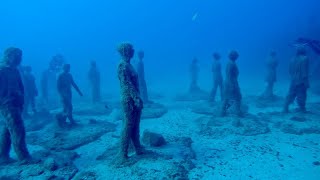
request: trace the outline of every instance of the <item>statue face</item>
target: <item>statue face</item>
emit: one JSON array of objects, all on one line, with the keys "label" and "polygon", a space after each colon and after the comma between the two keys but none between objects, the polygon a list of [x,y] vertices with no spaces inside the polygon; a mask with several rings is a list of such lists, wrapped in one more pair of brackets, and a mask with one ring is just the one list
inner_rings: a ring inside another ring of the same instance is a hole
[{"label": "statue face", "polygon": [[22,60],[22,51],[20,49],[16,48],[11,47],[13,48],[9,48],[5,51],[4,58],[6,64],[13,67],[16,67],[20,65]]},{"label": "statue face", "polygon": [[213,57],[215,60],[220,60],[221,56],[219,55],[221,54],[215,53],[214,52]]},{"label": "statue face", "polygon": [[238,59],[239,55],[237,51],[231,51],[229,55],[229,59],[233,61],[236,61]]},{"label": "statue face", "polygon": [[130,62],[130,60],[134,55],[134,51],[133,46],[129,43],[123,43],[119,45],[118,50],[119,53],[125,61]]},{"label": "statue face", "polygon": [[71,67],[70,64],[65,64],[63,67],[64,72],[68,72],[66,73],[70,72]]}]

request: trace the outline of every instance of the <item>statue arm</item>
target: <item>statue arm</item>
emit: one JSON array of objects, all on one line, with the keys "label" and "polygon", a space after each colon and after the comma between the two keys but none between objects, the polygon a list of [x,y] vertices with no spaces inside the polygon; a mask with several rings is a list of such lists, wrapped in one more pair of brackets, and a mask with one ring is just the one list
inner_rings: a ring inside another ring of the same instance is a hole
[{"label": "statue arm", "polygon": [[74,81],[71,75],[71,83],[75,90],[77,91],[80,96],[84,96],[83,95],[78,86]]}]

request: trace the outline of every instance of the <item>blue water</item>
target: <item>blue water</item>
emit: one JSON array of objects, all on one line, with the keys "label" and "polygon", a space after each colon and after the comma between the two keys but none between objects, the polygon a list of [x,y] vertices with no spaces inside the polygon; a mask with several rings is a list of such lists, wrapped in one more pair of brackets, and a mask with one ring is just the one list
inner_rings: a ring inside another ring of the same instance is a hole
[{"label": "blue water", "polygon": [[[105,78],[110,81],[115,78],[110,78],[115,72],[115,67],[118,61],[118,55],[115,50],[116,45],[123,41],[129,41],[133,43],[136,49],[145,49],[146,57],[150,57],[150,61],[145,61],[148,77],[153,81],[159,80],[158,76],[165,68],[169,76],[180,73],[178,67],[187,68],[187,64],[195,55],[199,58],[203,66],[210,63],[212,51],[219,51],[224,55],[231,49],[239,50],[242,62],[238,65],[246,69],[248,65],[260,65],[260,59],[265,58],[271,48],[280,51],[279,55],[284,62],[292,55],[292,49],[287,45],[299,36],[319,39],[320,22],[318,8],[320,3],[316,0],[307,0],[279,1],[275,0],[263,1],[239,0],[215,1],[204,0],[200,1],[191,0],[174,2],[170,1],[124,0],[113,2],[98,0],[91,2],[83,0],[49,0],[45,1],[37,0],[26,1],[18,0],[2,0],[0,8],[1,36],[0,47],[1,51],[10,46],[17,46],[24,50],[24,64],[33,65],[36,73],[41,72],[53,54],[58,53],[63,54],[76,70],[75,74],[81,75],[81,71],[87,70],[86,66],[90,60],[95,59],[108,74]],[[193,22],[192,18],[197,13],[197,17]],[[258,70],[250,73],[258,73]]]}]

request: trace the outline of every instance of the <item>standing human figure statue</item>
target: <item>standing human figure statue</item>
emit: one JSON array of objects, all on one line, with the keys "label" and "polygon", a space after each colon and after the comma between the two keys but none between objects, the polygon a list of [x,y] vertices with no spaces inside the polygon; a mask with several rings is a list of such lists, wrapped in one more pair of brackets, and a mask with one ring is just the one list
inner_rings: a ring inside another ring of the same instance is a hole
[{"label": "standing human figure statue", "polygon": [[95,103],[100,102],[101,98],[100,92],[100,73],[98,69],[95,61],[93,61],[92,60],[90,69],[88,73],[88,77],[92,90],[92,99],[93,103]]},{"label": "standing human figure statue", "polygon": [[266,88],[262,96],[264,98],[269,99],[273,99],[274,95],[273,91],[274,87],[274,84],[277,80],[277,72],[276,72],[278,65],[278,61],[276,57],[276,52],[274,51],[273,50],[270,54],[269,58],[267,60],[267,65],[266,63],[267,71],[265,80],[267,84]]},{"label": "standing human figure statue", "polygon": [[56,86],[57,76],[60,71],[61,73],[62,67],[65,61],[63,56],[59,54],[56,55],[54,55],[50,61],[49,64],[48,68],[42,73],[41,78],[41,84],[40,82],[41,88],[41,92],[42,98],[47,106],[51,103],[52,99],[56,98],[56,90],[55,92]]},{"label": "standing human figure statue", "polygon": [[24,114],[26,116],[28,116],[28,111],[31,106],[33,113],[36,113],[35,100],[36,96],[38,96],[38,91],[37,89],[34,75],[32,74],[32,70],[31,66],[26,66],[24,69],[23,75],[23,80],[25,95]]},{"label": "standing human figure statue", "polygon": [[118,46],[118,51],[121,57],[120,63],[118,67],[118,77],[120,82],[121,98],[121,102],[123,110],[123,126],[120,145],[120,149],[119,156],[120,156],[117,160],[120,164],[126,161],[128,157],[128,149],[130,142],[134,145],[136,153],[138,155],[143,153],[143,149],[140,142],[140,124],[141,112],[143,108],[143,102],[140,97],[139,88],[139,81],[138,76],[136,72],[130,62],[134,54],[133,46],[129,43],[123,43]]},{"label": "standing human figure statue", "polygon": [[306,108],[307,90],[309,87],[309,59],[307,55],[305,47],[301,46],[300,45],[297,49],[295,57],[292,60],[289,67],[289,72],[291,77],[291,81],[289,90],[283,109],[284,114],[289,112],[289,105],[293,103],[295,99],[299,107],[299,111],[302,112],[306,112]]},{"label": "standing human figure statue", "polygon": [[13,160],[9,157],[11,145],[12,145],[19,161],[28,161],[32,159],[27,148],[25,138],[26,134],[23,120],[21,114],[22,116],[24,101],[24,88],[20,74],[17,68],[20,64],[22,60],[22,50],[12,47],[5,50],[3,60],[0,69],[0,110],[2,117],[3,115],[4,123],[0,127],[0,163],[8,163]]},{"label": "standing human figure statue", "polygon": [[220,99],[223,100],[223,79],[221,71],[221,63],[220,61],[221,57],[219,53],[214,53],[213,56],[213,63],[212,67],[213,79],[213,86],[210,97],[210,101],[214,102],[215,100],[216,93],[219,87],[220,93]]},{"label": "standing human figure statue", "polygon": [[145,79],[144,64],[143,60],[144,56],[144,52],[143,51],[139,51],[138,54],[138,61],[136,65],[137,75],[138,73],[139,84],[140,96],[145,104],[149,102],[148,96],[148,92],[146,83]]},{"label": "standing human figure statue", "polygon": [[53,94],[48,92],[51,91],[52,91],[52,83],[56,81],[56,76],[55,72],[54,72],[49,68],[42,73],[41,78],[41,84],[40,82],[41,88],[41,92],[42,98],[45,102],[47,105],[49,102],[49,94],[51,95]]},{"label": "standing human figure statue", "polygon": [[57,89],[60,96],[62,105],[63,105],[63,112],[57,115],[58,124],[60,127],[64,127],[66,123],[66,119],[68,118],[70,122],[71,125],[75,125],[76,123],[73,117],[72,92],[72,87],[77,91],[80,96],[84,96],[80,90],[77,85],[74,81],[72,76],[70,73],[70,64],[65,64],[63,67],[63,72],[58,76],[57,83]]},{"label": "standing human figure statue", "polygon": [[198,81],[199,71],[198,59],[196,58],[194,58],[191,63],[190,68],[191,82],[189,90],[190,93],[196,93],[200,91],[200,89],[198,85]]},{"label": "standing human figure statue", "polygon": [[238,82],[239,71],[236,62],[239,56],[237,51],[231,51],[229,55],[229,61],[226,67],[226,73],[224,85],[224,91],[223,100],[224,98],[222,105],[221,116],[225,116],[227,110],[230,106],[234,105],[236,110],[236,114],[239,116],[242,116],[241,105],[242,96],[240,90],[240,88]]}]

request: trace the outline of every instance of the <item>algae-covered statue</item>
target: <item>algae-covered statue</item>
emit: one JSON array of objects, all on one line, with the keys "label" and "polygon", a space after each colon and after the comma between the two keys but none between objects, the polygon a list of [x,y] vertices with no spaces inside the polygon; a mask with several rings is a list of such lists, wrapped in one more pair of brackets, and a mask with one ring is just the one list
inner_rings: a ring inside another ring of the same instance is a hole
[{"label": "algae-covered statue", "polygon": [[304,46],[298,46],[297,49],[295,57],[292,60],[289,67],[289,72],[291,77],[291,81],[289,90],[283,109],[284,114],[289,112],[289,105],[293,103],[295,99],[299,107],[299,111],[302,112],[306,112],[306,108],[307,90],[309,87],[309,59],[307,55],[306,50]]},{"label": "algae-covered statue", "polygon": [[238,116],[242,116],[241,105],[242,96],[240,90],[240,88],[238,82],[239,71],[236,62],[237,58],[238,60],[239,55],[237,51],[231,51],[229,55],[229,61],[226,67],[226,75],[224,85],[223,103],[222,104],[221,116],[225,116],[226,114],[227,109],[232,105],[236,106],[235,107],[236,113]]},{"label": "algae-covered statue", "polygon": [[121,57],[120,63],[118,67],[118,77],[120,82],[121,98],[121,102],[123,110],[123,126],[120,145],[120,149],[119,156],[116,163],[122,163],[126,161],[128,157],[128,152],[129,144],[132,142],[138,155],[143,153],[143,148],[140,142],[140,122],[141,114],[143,107],[143,102],[140,96],[139,89],[139,81],[138,76],[130,62],[134,54],[134,50],[132,44],[128,43],[123,43],[118,46],[118,51]]},{"label": "algae-covered statue", "polygon": [[88,76],[89,82],[91,86],[92,90],[92,99],[93,103],[96,103],[101,101],[100,88],[100,73],[98,69],[95,61],[92,61],[91,64],[90,71],[89,69]]},{"label": "algae-covered statue", "polygon": [[47,69],[42,73],[41,78],[40,84],[41,88],[41,94],[42,98],[47,105],[49,102],[49,92],[51,88],[52,82],[55,82],[55,73],[49,68]]},{"label": "algae-covered statue", "polygon": [[35,112],[36,114],[35,99],[37,95],[38,97],[38,89],[37,89],[34,75],[32,73],[32,67],[30,66],[26,66],[22,74],[24,87],[25,97],[24,112],[24,116],[28,116],[29,115],[28,112],[30,106],[34,114]]},{"label": "algae-covered statue", "polygon": [[198,59],[196,58],[194,58],[191,63],[190,68],[191,82],[189,90],[190,93],[197,93],[201,91],[198,85],[199,70]]},{"label": "algae-covered statue", "polygon": [[23,120],[21,114],[22,116],[24,101],[24,88],[20,74],[17,68],[20,64],[22,60],[22,51],[17,48],[12,47],[5,50],[3,60],[0,69],[0,111],[4,119],[4,123],[0,127],[0,163],[8,163],[12,161],[9,155],[11,143],[13,147],[19,161],[25,161],[27,162],[31,160],[31,157],[28,151],[25,138],[26,134]]},{"label": "algae-covered statue", "polygon": [[273,50],[270,54],[270,55],[267,60],[266,67],[267,67],[267,71],[265,80],[267,84],[266,88],[264,92],[261,97],[265,99],[273,99],[274,95],[273,91],[274,87],[274,84],[277,80],[277,73],[278,61],[276,57],[276,52],[274,51]]},{"label": "algae-covered statue", "polygon": [[144,52],[143,51],[139,51],[138,54],[138,61],[136,65],[137,75],[138,73],[139,85],[140,95],[142,99],[145,104],[149,102],[148,93],[147,87],[145,79],[144,64],[143,60],[144,56]]},{"label": "algae-covered statue", "polygon": [[62,67],[65,62],[65,60],[63,56],[59,54],[57,54],[53,56],[49,63],[49,65],[47,69],[42,73],[41,78],[41,84],[40,82],[41,88],[41,92],[42,98],[46,104],[47,105],[49,105],[51,102],[52,98],[55,98],[56,96],[55,85],[56,87],[56,77],[58,73],[62,70]]},{"label": "algae-covered statue", "polygon": [[77,85],[74,81],[72,76],[70,73],[70,64],[65,64],[63,67],[63,72],[58,76],[57,83],[57,89],[60,96],[62,105],[63,105],[63,112],[57,115],[58,124],[60,127],[64,127],[66,123],[66,118],[68,118],[70,122],[71,125],[75,125],[76,123],[73,117],[72,92],[72,87],[77,91],[80,96],[84,96],[80,90]]},{"label": "algae-covered statue", "polygon": [[214,102],[215,100],[216,93],[219,87],[220,92],[220,96],[221,100],[223,99],[223,79],[221,71],[221,63],[220,61],[221,57],[219,53],[214,53],[213,56],[213,63],[212,67],[213,79],[213,86],[210,97],[210,101]]}]

